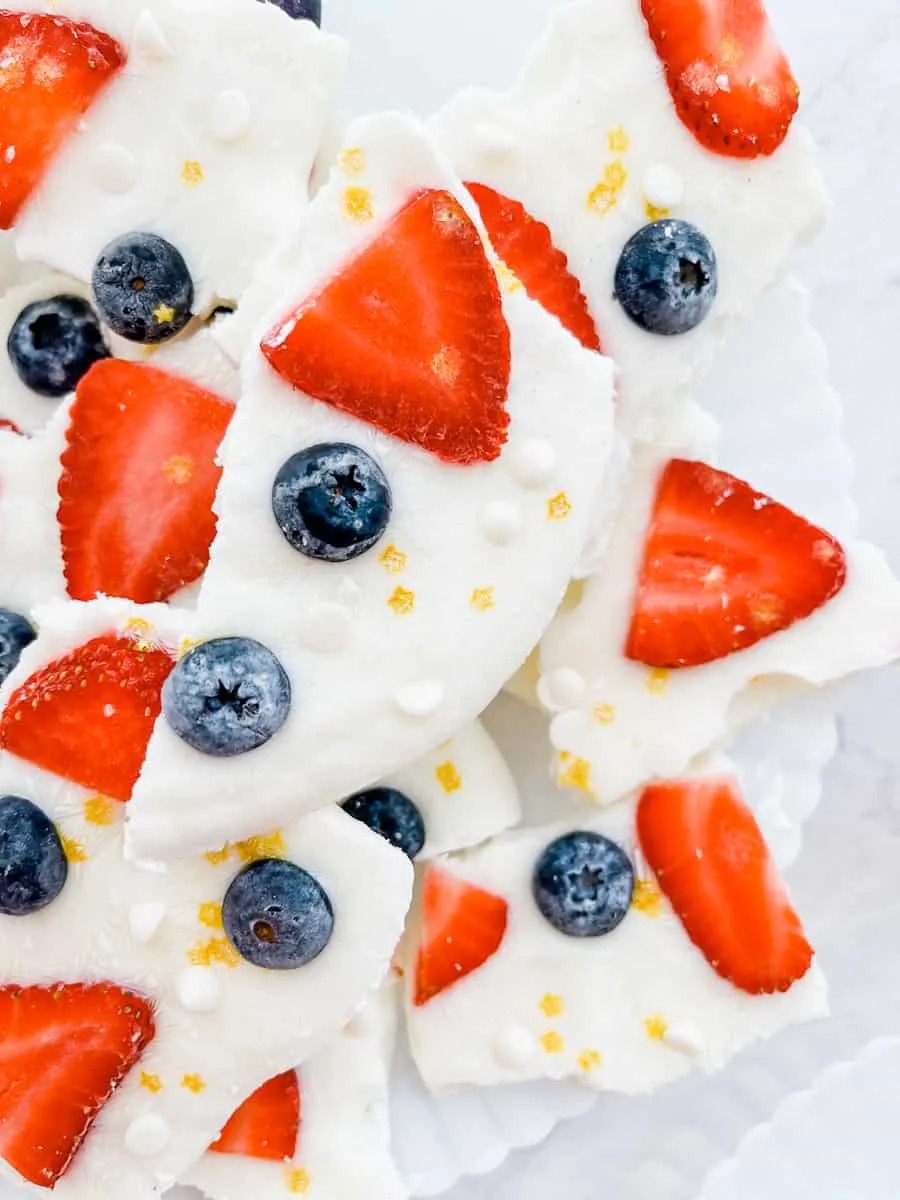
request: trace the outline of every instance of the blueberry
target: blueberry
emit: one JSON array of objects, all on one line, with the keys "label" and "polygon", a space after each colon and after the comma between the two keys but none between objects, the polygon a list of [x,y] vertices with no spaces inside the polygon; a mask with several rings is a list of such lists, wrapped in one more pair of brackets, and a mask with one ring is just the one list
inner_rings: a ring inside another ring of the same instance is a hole
[{"label": "blueberry", "polygon": [[34,803],[20,796],[7,795],[0,797],[0,913],[12,916],[24,916],[46,907],[60,894],[67,880],[68,864],[60,837],[54,824]]},{"label": "blueberry", "polygon": [[317,26],[321,26],[321,0],[268,0],[272,4],[281,9],[292,19],[308,19],[313,21]]},{"label": "blueberry", "polygon": [[246,961],[263,968],[285,970],[302,967],[317,957],[327,946],[334,928],[334,913],[329,897],[315,877],[295,864],[279,859],[263,859],[250,864],[235,877],[227,890],[222,907],[224,929],[233,946]]},{"label": "blueberry", "polygon": [[109,357],[109,351],[103,339],[98,319],[92,307],[79,296],[59,295],[31,303],[22,310],[11,328],[7,342],[7,350],[14,369],[25,385],[42,396],[58,398],[73,390],[87,370],[98,360]]},{"label": "blueberry", "polygon": [[185,261],[178,249],[160,236],[145,232],[131,232],[116,238],[103,249],[93,268],[92,283],[95,302],[105,321],[114,332],[127,339],[142,343],[158,343],[170,338],[183,329],[190,319],[194,295],[193,282]]},{"label": "blueberry", "polygon": [[572,937],[593,937],[609,933],[619,925],[629,911],[634,885],[634,874],[631,862],[618,845],[601,835],[590,832],[573,832],[557,839],[544,850],[535,868],[532,884],[533,897],[542,915],[559,932]]},{"label": "blueberry", "polygon": [[323,443],[298,452],[286,461],[275,478],[272,493],[273,514],[284,536],[295,549],[308,556],[333,562],[343,562],[361,555],[375,544],[384,532],[391,515],[391,492],[386,477],[374,459],[360,448],[346,443]]},{"label": "blueberry", "polygon": [[201,643],[186,654],[168,676],[162,691],[162,711],[167,721],[177,735],[198,751],[213,756],[232,756],[250,751],[264,744],[281,728],[289,713],[291,702],[290,681],[280,662],[267,647],[250,638],[230,637]]},{"label": "blueberry", "polygon": [[27,620],[16,612],[0,608],[0,685],[17,665],[23,649],[35,640],[36,632]]},{"label": "blueberry", "polygon": [[341,805],[349,815],[362,822],[412,859],[421,851],[426,837],[423,819],[419,809],[408,796],[390,787],[377,787],[354,794],[344,801]]},{"label": "blueberry", "polygon": [[664,335],[684,334],[699,325],[709,313],[717,292],[717,263],[715,253],[708,239],[693,225],[681,220],[666,219],[644,226],[627,243],[616,267],[615,294],[629,318],[648,332]]}]

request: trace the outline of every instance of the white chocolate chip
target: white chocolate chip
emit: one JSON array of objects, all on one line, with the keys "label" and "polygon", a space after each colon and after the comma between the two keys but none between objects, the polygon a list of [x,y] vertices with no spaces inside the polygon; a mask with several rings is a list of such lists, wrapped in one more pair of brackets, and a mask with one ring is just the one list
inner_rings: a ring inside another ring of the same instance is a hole
[{"label": "white chocolate chip", "polygon": [[699,1027],[692,1021],[687,1020],[670,1025],[666,1030],[663,1039],[664,1043],[671,1048],[691,1057],[696,1057],[702,1054],[706,1047],[706,1041]]},{"label": "white chocolate chip", "polygon": [[161,924],[166,914],[166,905],[160,901],[148,901],[132,905],[128,911],[128,921],[130,930],[135,940],[143,945],[151,940]]},{"label": "white chocolate chip", "polygon": [[524,1026],[512,1025],[497,1032],[492,1041],[492,1052],[496,1062],[502,1067],[515,1071],[526,1067],[536,1054],[537,1044],[533,1035]]},{"label": "white chocolate chip", "polygon": [[311,607],[306,616],[302,626],[302,638],[307,648],[322,653],[333,653],[345,648],[352,634],[352,615],[344,605],[332,602],[322,602]]},{"label": "white chocolate chip", "polygon": [[507,544],[515,539],[521,531],[522,519],[519,509],[513,504],[500,501],[488,503],[484,509],[482,515],[482,527],[484,534],[490,541],[500,545]]},{"label": "white chocolate chip", "polygon": [[94,157],[94,174],[98,185],[106,191],[115,194],[122,194],[131,190],[137,181],[138,169],[134,156],[122,145],[115,143],[107,143],[97,148]]},{"label": "white chocolate chip", "polygon": [[161,1152],[171,1141],[171,1132],[168,1123],[160,1116],[154,1113],[148,1113],[134,1119],[126,1128],[124,1138],[126,1150],[133,1155],[143,1157],[153,1156]]},{"label": "white chocolate chip", "polygon": [[221,996],[221,984],[217,976],[210,968],[198,966],[190,966],[181,971],[175,981],[175,989],[180,1003],[187,1011],[200,1013],[209,1012],[216,1008]]},{"label": "white chocolate chip", "polygon": [[684,183],[682,177],[670,167],[662,163],[649,166],[644,172],[642,184],[644,195],[648,202],[656,208],[669,209],[675,206],[682,200],[684,192]]},{"label": "white chocolate chip", "polygon": [[557,712],[577,708],[582,702],[586,693],[586,685],[582,676],[572,668],[562,667],[540,676],[537,686],[537,693],[540,704],[549,712]]},{"label": "white chocolate chip", "polygon": [[535,438],[527,441],[513,448],[511,458],[512,471],[518,481],[525,487],[534,488],[542,486],[549,478],[556,466],[557,454],[552,444],[545,439]]},{"label": "white chocolate chip", "polygon": [[242,91],[227,89],[218,93],[211,106],[209,121],[212,134],[221,141],[230,142],[235,141],[242,137],[249,129],[251,118],[251,110],[249,100]]},{"label": "white chocolate chip", "polygon": [[444,698],[444,687],[438,680],[424,680],[418,682],[404,685],[397,689],[395,696],[395,702],[398,709],[407,716],[420,717],[427,716],[437,710]]}]

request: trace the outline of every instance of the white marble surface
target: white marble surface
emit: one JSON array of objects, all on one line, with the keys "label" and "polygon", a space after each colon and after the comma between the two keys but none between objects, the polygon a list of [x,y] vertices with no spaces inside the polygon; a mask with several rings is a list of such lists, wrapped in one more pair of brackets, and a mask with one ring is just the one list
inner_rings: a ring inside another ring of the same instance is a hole
[{"label": "white marble surface", "polygon": [[[605,1100],[590,1115],[562,1126],[537,1150],[516,1154],[501,1170],[483,1179],[466,1181],[450,1194],[451,1200],[593,1200],[608,1193],[618,1200],[694,1200],[707,1168],[734,1149],[749,1123],[768,1119],[781,1091],[808,1086],[825,1064],[854,1056],[870,1036],[900,1033],[900,986],[894,991],[878,955],[885,943],[896,952],[893,894],[900,844],[900,667],[849,684],[843,691],[839,755],[828,773],[825,801],[810,825],[805,853],[793,876],[795,891],[834,979],[834,1021],[747,1056],[723,1080],[693,1080],[658,1103]],[[835,207],[829,228],[802,260],[802,275],[814,290],[814,315],[832,353],[833,376],[846,405],[846,434],[857,460],[856,496],[864,535],[880,542],[900,570],[900,393],[895,365],[900,334],[900,11],[897,0],[768,0],[768,6],[803,86],[805,118],[820,140]],[[504,0],[391,0],[389,25],[383,7],[366,0],[331,0],[330,26],[355,33],[350,107],[415,104],[426,113],[464,82],[504,83],[543,20],[545,5],[521,0],[519,19],[511,26]],[[423,46],[421,55],[410,57],[410,45]],[[404,36],[390,35],[400,22]]]}]

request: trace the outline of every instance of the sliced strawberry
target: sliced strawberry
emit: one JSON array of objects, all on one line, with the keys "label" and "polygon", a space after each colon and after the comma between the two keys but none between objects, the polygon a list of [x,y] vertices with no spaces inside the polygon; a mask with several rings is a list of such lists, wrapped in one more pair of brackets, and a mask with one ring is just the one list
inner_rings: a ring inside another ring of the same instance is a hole
[{"label": "sliced strawberry", "polygon": [[301,1116],[301,1098],[296,1070],[291,1070],[267,1081],[239,1106],[210,1147],[212,1151],[261,1159],[284,1160],[292,1158],[296,1152]]},{"label": "sliced strawberry", "polygon": [[457,200],[446,191],[421,191],[379,231],[373,240],[264,338],[261,349],[275,370],[291,385],[400,439],[419,446],[447,462],[465,464],[496,459],[506,439],[509,415],[505,407],[510,371],[510,343],[497,280],[475,226]]},{"label": "sliced strawberry", "polygon": [[85,601],[101,593],[130,599],[142,603],[162,600],[203,574],[217,523],[212,508],[221,472],[215,457],[234,410],[232,404],[184,379],[142,364],[107,358],[95,364],[79,382],[73,407],[59,485],[60,503],[58,512],[69,595]]},{"label": "sliced strawberry", "polygon": [[20,210],[42,178],[50,162],[96,98],[125,63],[125,51],[117,41],[88,24],[57,15],[0,11],[0,95],[3,101],[0,134],[0,228],[11,229]]},{"label": "sliced strawberry", "polygon": [[99,1113],[155,1036],[153,1009],[146,998],[108,983],[0,988],[0,1156],[28,1182],[51,1189],[68,1169]]},{"label": "sliced strawberry", "polygon": [[642,0],[642,10],[658,55],[664,66],[669,90],[680,119],[703,147],[717,154],[740,159],[772,155],[785,139],[798,106],[799,90],[786,57],[778,45],[767,16],[763,0]]},{"label": "sliced strawberry", "polygon": [[844,550],[833,537],[733,476],[700,462],[677,459],[669,461],[660,480],[647,535],[625,654],[629,658],[656,668],[697,666],[742,650],[810,615],[840,591],[847,577]]},{"label": "sliced strawberry", "polygon": [[569,272],[567,256],[554,246],[549,228],[531,216],[520,203],[480,183],[470,181],[466,186],[476,202],[495,252],[520,281],[528,295],[553,315],[588,349],[601,351],[601,342],[578,280]]},{"label": "sliced strawberry", "polygon": [[440,993],[480,967],[497,951],[504,938],[508,917],[508,904],[504,899],[475,886],[432,864],[426,875],[423,888],[421,940],[417,958],[414,1002],[417,1007],[424,1005]]},{"label": "sliced strawberry", "polygon": [[13,754],[65,779],[123,802],[128,800],[141,768],[152,729],[161,707],[160,694],[164,680],[175,663],[167,653],[112,635],[95,638],[32,674],[12,695],[0,718],[0,746]]},{"label": "sliced strawberry", "polygon": [[807,972],[814,956],[752,813],[743,800],[734,779],[723,777],[662,782],[646,788],[637,809],[637,830],[641,849],[687,933],[719,975],[748,993],[784,992]]}]

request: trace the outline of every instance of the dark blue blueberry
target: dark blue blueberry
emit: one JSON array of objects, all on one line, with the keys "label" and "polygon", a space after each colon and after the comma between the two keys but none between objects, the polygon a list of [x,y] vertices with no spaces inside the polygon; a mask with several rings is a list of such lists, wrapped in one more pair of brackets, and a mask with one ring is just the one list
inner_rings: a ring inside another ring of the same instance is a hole
[{"label": "dark blue blueberry", "polygon": [[17,665],[23,649],[35,640],[36,632],[27,620],[16,612],[0,608],[0,685]]},{"label": "dark blue blueberry", "polygon": [[627,243],[616,267],[615,294],[630,319],[649,332],[664,335],[684,334],[699,325],[709,313],[717,292],[717,265],[715,253],[709,241],[696,227],[682,220],[666,219],[644,226]]},{"label": "dark blue blueberry", "polygon": [[94,363],[110,355],[103,338],[98,319],[92,307],[79,296],[59,295],[54,297],[33,302],[25,307],[16,319],[8,335],[7,348],[12,365],[22,382],[34,392],[47,397],[58,398],[73,390],[81,378]]},{"label": "dark blue blueberry", "polygon": [[344,801],[342,806],[349,815],[362,822],[393,845],[406,853],[410,859],[414,859],[424,845],[426,833],[422,816],[418,808],[409,797],[393,788],[377,787],[354,794]]},{"label": "dark blue blueberry", "polygon": [[323,443],[298,452],[284,463],[274,481],[272,495],[273,513],[284,536],[293,547],[307,556],[333,562],[343,562],[361,555],[375,544],[384,532],[391,515],[391,491],[385,475],[372,457],[358,447],[344,443]]},{"label": "dark blue blueberry", "polygon": [[329,897],[315,877],[295,864],[279,859],[263,859],[248,865],[234,879],[227,890],[222,907],[224,929],[233,946],[244,959],[259,967],[281,970],[300,968],[315,959],[327,946],[334,928],[334,913]]},{"label": "dark blue blueberry", "polygon": [[68,865],[60,837],[54,824],[33,802],[19,796],[5,795],[0,798],[0,913],[13,916],[24,916],[46,907],[60,894],[67,881]]},{"label": "dark blue blueberry", "polygon": [[553,842],[545,849],[535,868],[532,885],[533,895],[538,908],[547,921],[560,932],[570,937],[593,937],[609,933],[619,925],[628,912],[634,888],[634,872],[630,860],[617,844],[596,833],[580,831],[564,835]]},{"label": "dark blue blueberry", "polygon": [[281,728],[289,713],[291,702],[291,683],[280,662],[268,648],[251,638],[231,637],[208,641],[193,648],[178,663],[165,682],[162,693],[162,711],[167,721],[177,735],[198,751],[215,756],[232,756],[250,751],[264,744]]},{"label": "dark blue blueberry", "polygon": [[105,322],[114,332],[127,339],[142,343],[162,342],[178,333],[190,321],[194,295],[193,281],[184,259],[176,247],[158,235],[145,232],[131,232],[114,239],[102,251],[93,268],[92,283],[95,302]]},{"label": "dark blue blueberry", "polygon": [[268,0],[282,10],[293,19],[305,19],[312,20],[317,26],[321,26],[321,0]]}]

